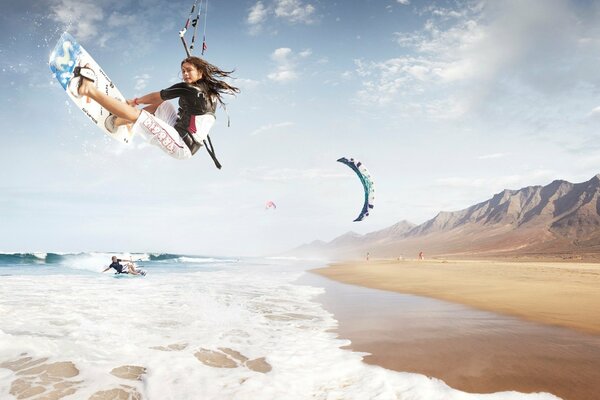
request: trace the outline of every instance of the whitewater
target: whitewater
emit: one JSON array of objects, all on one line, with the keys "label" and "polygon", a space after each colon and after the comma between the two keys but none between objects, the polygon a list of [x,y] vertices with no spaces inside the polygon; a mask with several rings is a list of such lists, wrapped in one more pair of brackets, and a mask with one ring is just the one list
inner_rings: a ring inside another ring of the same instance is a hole
[{"label": "whitewater", "polygon": [[324,288],[298,284],[297,280],[310,269],[321,265],[313,261],[283,259],[218,257],[166,254],[117,254],[119,258],[132,260],[148,271],[147,276],[116,280],[111,272],[100,273],[110,262],[111,253],[60,254],[56,253],[0,254],[0,398],[65,399],[287,399],[359,399],[446,400],[475,399],[498,400],[529,399],[542,400],[558,398],[548,393],[527,394],[514,392],[471,394],[452,389],[440,380],[417,374],[397,372],[363,363],[362,354],[343,348],[350,342],[334,333],[338,321],[316,299]]}]

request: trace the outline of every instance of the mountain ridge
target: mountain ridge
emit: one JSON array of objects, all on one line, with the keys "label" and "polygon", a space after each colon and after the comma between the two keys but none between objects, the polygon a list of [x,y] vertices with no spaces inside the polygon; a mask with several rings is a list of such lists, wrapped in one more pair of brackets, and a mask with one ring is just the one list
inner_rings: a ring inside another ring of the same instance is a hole
[{"label": "mountain ridge", "polygon": [[563,180],[555,180],[545,186],[537,185],[514,190],[507,189],[495,194],[489,199],[458,211],[441,211],[433,218],[419,225],[403,220],[383,229],[362,235],[352,232],[348,232],[328,242],[319,241],[318,245],[304,245],[288,252],[297,255],[318,255],[330,258],[340,258],[344,259],[362,257],[368,252],[374,257],[415,257],[421,250],[431,256],[454,257],[502,257],[553,256],[567,258],[581,254],[600,257],[600,173],[586,182],[574,183]]}]

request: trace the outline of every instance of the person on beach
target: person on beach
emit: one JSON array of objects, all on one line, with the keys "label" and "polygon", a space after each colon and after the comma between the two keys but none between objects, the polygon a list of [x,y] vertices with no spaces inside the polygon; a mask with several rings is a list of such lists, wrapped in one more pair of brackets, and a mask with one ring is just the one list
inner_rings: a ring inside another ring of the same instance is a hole
[{"label": "person on beach", "polygon": [[[200,58],[191,56],[182,61],[180,66],[183,81],[163,90],[149,93],[143,96],[122,102],[107,95],[95,86],[95,72],[86,66],[76,67],[68,89],[76,97],[87,96],[98,103],[112,114],[107,118],[105,124],[108,131],[115,131],[120,125],[128,125],[134,132],[142,135],[151,143],[159,147],[173,158],[186,159],[194,155],[208,137],[208,133],[215,122],[215,114],[217,103],[224,105],[221,95],[226,94],[233,95],[240,92],[239,88],[231,85],[220,79],[229,77],[234,71],[224,71]],[[167,100],[179,98],[179,109],[175,112],[175,107]],[[216,165],[220,167],[212,149],[207,149]],[[147,105],[142,109],[138,109],[137,105]]]},{"label": "person on beach", "polygon": [[112,263],[101,272],[103,273],[112,268],[117,272],[115,273],[120,274],[144,275],[145,275],[145,272],[136,268],[133,262],[126,263],[125,266],[119,263],[123,260],[117,258],[116,256],[112,256]]}]

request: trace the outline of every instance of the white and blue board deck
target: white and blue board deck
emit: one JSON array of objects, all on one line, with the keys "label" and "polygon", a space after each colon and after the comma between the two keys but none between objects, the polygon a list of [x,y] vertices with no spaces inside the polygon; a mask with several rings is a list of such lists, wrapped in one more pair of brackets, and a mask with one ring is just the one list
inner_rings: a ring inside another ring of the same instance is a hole
[{"label": "white and blue board deck", "polygon": [[106,129],[105,122],[110,113],[104,108],[94,101],[86,97],[76,98],[68,89],[69,83],[73,77],[73,72],[76,66],[82,67],[86,66],[95,72],[96,78],[96,87],[108,95],[125,103],[125,98],[112,82],[108,76],[89,54],[68,32],[64,32],[61,36],[50,56],[49,63],[50,68],[54,75],[68,95],[78,108],[107,135],[114,139],[127,144],[131,143],[133,135],[125,126],[121,126],[113,133]]}]

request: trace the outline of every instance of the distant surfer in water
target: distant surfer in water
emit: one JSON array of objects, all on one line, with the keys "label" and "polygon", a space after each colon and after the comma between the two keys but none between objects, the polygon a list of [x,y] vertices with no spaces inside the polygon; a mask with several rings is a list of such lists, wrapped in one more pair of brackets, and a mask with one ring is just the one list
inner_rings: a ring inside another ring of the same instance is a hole
[{"label": "distant surfer in water", "polygon": [[136,268],[133,262],[124,264],[125,266],[119,263],[123,260],[118,259],[116,256],[112,256],[112,263],[105,269],[101,272],[105,272],[111,268],[115,269],[116,273],[119,274],[145,275],[146,275],[145,271]]},{"label": "distant surfer in water", "polygon": [[[107,95],[95,87],[94,71],[84,66],[75,68],[70,91],[77,97],[86,96],[97,102],[112,114],[106,121],[107,129],[111,131],[124,124],[133,124],[133,130],[142,135],[151,143],[156,145],[173,157],[184,160],[195,154],[207,138],[210,128],[214,125],[217,102],[223,105],[222,94],[239,94],[239,89],[218,78],[228,78],[234,71],[225,71],[197,57],[191,56],[181,61],[181,72],[183,81],[163,90],[129,100],[126,104]],[[175,107],[167,100],[179,98],[179,110],[175,112]],[[216,165],[220,167],[212,149],[207,148]],[[142,110],[135,107],[139,105],[147,105]]]}]

